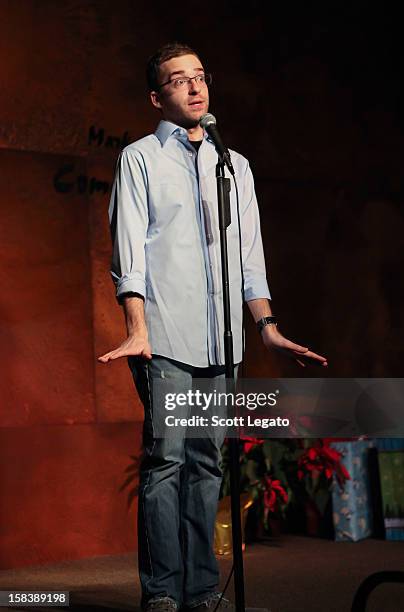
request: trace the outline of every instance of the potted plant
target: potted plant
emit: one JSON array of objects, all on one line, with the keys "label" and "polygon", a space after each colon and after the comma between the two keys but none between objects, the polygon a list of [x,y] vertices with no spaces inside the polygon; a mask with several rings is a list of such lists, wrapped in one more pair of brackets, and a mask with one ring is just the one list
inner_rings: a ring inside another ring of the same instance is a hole
[{"label": "potted plant", "polygon": [[[288,487],[283,465],[288,448],[277,441],[260,439],[244,436],[240,440],[241,492],[249,494],[253,504],[249,511],[249,530],[251,539],[258,539],[264,535],[265,531],[270,530],[272,534],[280,533],[280,527],[289,499],[290,492]],[[228,463],[228,448],[226,440],[222,450],[222,467],[224,474],[221,492],[222,498],[230,494],[230,489]]]},{"label": "potted plant", "polygon": [[299,481],[303,483],[303,501],[306,517],[306,530],[309,536],[327,535],[328,528],[324,523],[326,511],[331,505],[331,490],[334,474],[338,485],[343,488],[345,481],[351,477],[341,461],[342,454],[336,450],[330,447],[327,439],[303,440],[303,448],[297,462],[297,476]]}]

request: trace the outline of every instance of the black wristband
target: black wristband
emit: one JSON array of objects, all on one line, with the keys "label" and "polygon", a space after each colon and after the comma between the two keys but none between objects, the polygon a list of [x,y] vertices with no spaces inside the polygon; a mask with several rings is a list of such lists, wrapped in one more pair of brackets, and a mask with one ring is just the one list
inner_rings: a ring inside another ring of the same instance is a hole
[{"label": "black wristband", "polygon": [[275,316],[268,316],[262,318],[256,323],[258,331],[261,334],[262,331],[265,326],[273,324],[273,325],[277,325],[277,321]]}]

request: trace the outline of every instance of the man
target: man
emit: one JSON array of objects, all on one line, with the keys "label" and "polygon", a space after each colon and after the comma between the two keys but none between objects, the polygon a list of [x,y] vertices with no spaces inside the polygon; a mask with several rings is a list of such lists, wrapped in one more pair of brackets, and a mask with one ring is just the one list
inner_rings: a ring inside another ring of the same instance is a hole
[{"label": "man", "polygon": [[[162,401],[154,381],[163,379],[176,391],[189,388],[192,378],[224,377],[223,318],[220,258],[215,171],[217,155],[213,144],[199,124],[200,117],[208,111],[210,75],[206,74],[199,56],[188,46],[174,43],[163,46],[149,61],[147,71],[151,102],[161,112],[162,118],[155,133],[127,146],[119,157],[109,210],[113,240],[112,276],[117,288],[117,298],[124,306],[128,336],[120,346],[98,358],[105,363],[126,355],[145,410],[143,439],[144,453],[140,474],[138,525],[139,543],[139,570],[142,589],[142,607],[148,612],[171,612],[180,608],[201,612],[213,611],[218,601],[218,570],[212,547],[214,524],[221,478],[220,459],[221,434],[214,440],[156,438],[154,434],[158,408]],[[242,294],[256,322],[272,316],[252,173],[245,158],[231,150],[239,192],[243,275],[240,270],[239,234],[235,192],[231,193],[232,222],[228,230],[230,294],[235,364],[242,360]],[[284,338],[272,319],[260,322],[261,334],[265,345],[287,354],[303,365],[305,360],[327,366],[326,359]],[[222,599],[219,609],[234,609],[227,600]],[[245,294],[240,291],[243,277]]]}]

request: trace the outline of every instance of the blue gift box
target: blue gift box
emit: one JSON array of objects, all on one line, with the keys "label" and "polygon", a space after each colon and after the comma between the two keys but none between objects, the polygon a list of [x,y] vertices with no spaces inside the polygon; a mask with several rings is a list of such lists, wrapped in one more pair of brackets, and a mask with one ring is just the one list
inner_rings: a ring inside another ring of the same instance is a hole
[{"label": "blue gift box", "polygon": [[374,441],[375,446],[379,451],[400,450],[404,450],[404,438],[376,438]]},{"label": "blue gift box", "polygon": [[368,449],[373,447],[373,442],[368,440],[354,440],[356,441],[336,442],[329,445],[342,454],[342,462],[349,473],[351,479],[346,481],[342,491],[334,477],[332,491],[333,519],[336,541],[356,541],[372,536],[373,518],[371,505],[368,463]]}]

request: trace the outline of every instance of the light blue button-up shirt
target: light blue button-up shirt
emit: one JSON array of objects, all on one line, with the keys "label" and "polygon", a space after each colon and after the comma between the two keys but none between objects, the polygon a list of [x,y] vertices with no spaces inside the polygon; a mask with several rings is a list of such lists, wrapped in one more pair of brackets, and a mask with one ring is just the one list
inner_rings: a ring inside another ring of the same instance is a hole
[{"label": "light blue button-up shirt", "polygon": [[[113,246],[111,272],[118,297],[127,292],[136,292],[145,298],[145,316],[152,353],[171,358],[198,367],[224,363],[224,329],[219,228],[215,172],[217,155],[214,145],[206,134],[197,153],[189,141],[186,130],[170,122],[162,120],[154,133],[127,146],[119,155],[109,209]],[[252,174],[247,159],[230,150],[239,191],[245,300],[270,297],[266,276],[258,210]],[[235,364],[242,360],[242,300],[238,224],[235,189],[232,180],[231,201],[231,224],[227,230],[231,311]]]}]

